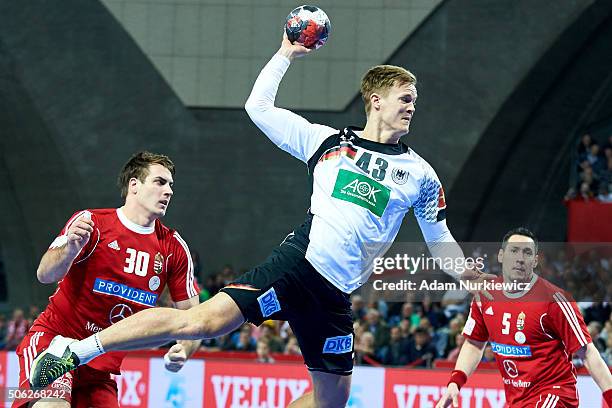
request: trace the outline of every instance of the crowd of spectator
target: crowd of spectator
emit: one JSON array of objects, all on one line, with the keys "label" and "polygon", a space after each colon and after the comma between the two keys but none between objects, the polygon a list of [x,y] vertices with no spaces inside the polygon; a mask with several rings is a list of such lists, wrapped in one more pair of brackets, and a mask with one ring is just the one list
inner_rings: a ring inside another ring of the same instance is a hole
[{"label": "crowd of spectator", "polygon": [[601,144],[596,141],[588,134],[583,134],[577,147],[577,159],[575,164],[578,176],[576,182],[571,186],[566,196],[566,200],[576,199],[583,200],[598,200],[604,202],[612,202],[612,137],[611,135],[605,143]]},{"label": "crowd of spectator", "polygon": [[[461,334],[467,316],[469,301],[433,302],[426,297],[421,301],[387,302],[383,300],[367,301],[358,293],[354,293],[351,298],[355,337],[354,341],[356,365],[383,365],[431,368],[437,358],[455,362],[465,338]],[[612,274],[612,257],[607,258],[594,251],[586,251],[579,255],[571,255],[558,249],[550,255],[545,251],[541,251],[538,274],[572,293],[582,311],[595,345],[608,364],[612,365],[612,285],[609,278]],[[301,352],[296,338],[287,322],[266,321],[259,328],[247,323],[232,333],[215,339],[205,340],[201,348],[206,351],[252,352],[258,361],[272,363],[278,354],[299,356]],[[0,349],[11,350],[15,349],[40,311],[39,307],[31,306],[28,310],[14,309],[10,319],[0,313]],[[200,297],[203,302],[238,275],[228,264],[219,273],[206,277],[200,285],[202,289]],[[482,361],[493,362],[494,358],[491,348],[487,346]],[[161,296],[161,306],[172,306],[169,297]]]}]

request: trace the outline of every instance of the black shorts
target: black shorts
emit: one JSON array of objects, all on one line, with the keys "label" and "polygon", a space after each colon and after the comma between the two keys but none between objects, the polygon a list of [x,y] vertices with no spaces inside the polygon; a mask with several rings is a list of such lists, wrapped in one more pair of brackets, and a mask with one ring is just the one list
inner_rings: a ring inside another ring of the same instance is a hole
[{"label": "black shorts", "polygon": [[269,257],[262,264],[247,272],[221,290],[229,295],[237,304],[247,321],[259,326],[264,320],[287,320],[295,334],[308,369],[342,375],[351,375],[353,366],[354,338],[353,325],[349,295],[339,290],[315,270],[305,258],[310,222],[310,217],[306,223],[287,237],[279,247],[275,248]]}]

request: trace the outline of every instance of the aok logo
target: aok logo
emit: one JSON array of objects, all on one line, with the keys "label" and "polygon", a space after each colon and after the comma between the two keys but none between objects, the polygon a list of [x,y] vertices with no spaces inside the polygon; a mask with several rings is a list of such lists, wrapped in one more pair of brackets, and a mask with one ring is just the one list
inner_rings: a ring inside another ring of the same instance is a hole
[{"label": "aok logo", "polygon": [[344,169],[340,169],[335,184],[332,197],[358,205],[370,211],[374,214],[380,217],[384,212],[390,198],[390,188],[378,182],[363,175],[349,171]]},{"label": "aok logo", "polygon": [[342,191],[350,190],[354,193],[358,193],[361,196],[366,198],[376,204],[376,194],[380,192],[381,190],[374,187],[368,183],[355,179],[344,187]]}]

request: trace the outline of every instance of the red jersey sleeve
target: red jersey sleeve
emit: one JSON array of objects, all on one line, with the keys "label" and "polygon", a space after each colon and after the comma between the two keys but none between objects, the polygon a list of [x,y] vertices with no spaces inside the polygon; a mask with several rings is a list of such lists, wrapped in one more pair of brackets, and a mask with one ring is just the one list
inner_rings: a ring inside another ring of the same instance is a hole
[{"label": "red jersey sleeve", "polygon": [[553,300],[549,305],[546,318],[544,320],[547,329],[556,334],[563,342],[568,352],[572,353],[592,342],[582,315],[575,302],[564,293],[558,291],[553,294]]},{"label": "red jersey sleeve", "polygon": [[486,342],[489,338],[489,334],[485,324],[481,309],[481,304],[473,299],[471,303],[469,315],[463,330],[463,335],[468,338],[474,340],[482,342]]},{"label": "red jersey sleeve", "polygon": [[66,244],[67,240],[67,232],[72,225],[81,217],[89,213],[94,223],[94,230],[88,242],[81,250],[75,259],[74,263],[80,262],[89,257],[95,248],[100,238],[100,233],[97,227],[97,220],[94,214],[90,211],[86,210],[82,210],[73,214],[66,223],[58,235],[50,245],[48,249],[52,249],[60,247]]},{"label": "red jersey sleeve", "polygon": [[193,261],[187,244],[181,236],[175,231],[172,236],[172,240],[171,247],[172,253],[168,260],[168,286],[173,301],[175,302],[189,299],[199,294],[199,288],[194,277],[194,272]]}]

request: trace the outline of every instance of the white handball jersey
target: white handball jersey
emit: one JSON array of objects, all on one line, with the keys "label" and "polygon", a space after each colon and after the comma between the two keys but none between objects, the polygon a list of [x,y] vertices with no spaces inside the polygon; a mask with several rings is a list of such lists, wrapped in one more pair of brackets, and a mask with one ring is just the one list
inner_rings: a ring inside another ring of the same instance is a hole
[{"label": "white handball jersey", "polygon": [[[384,255],[396,237],[405,215],[412,207],[433,256],[437,242],[455,242],[446,225],[444,192],[435,171],[427,162],[404,144],[383,144],[360,138],[356,127],[339,130],[319,124],[313,124],[295,113],[273,106],[279,84],[290,64],[289,58],[276,54],[260,73],[245,107],[253,122],[279,147],[307,164],[313,180],[313,192],[311,198],[312,225],[310,230],[306,258],[316,270],[343,292],[350,293],[367,281],[375,258]],[[447,244],[444,256],[464,257],[456,242],[450,253]]]}]

